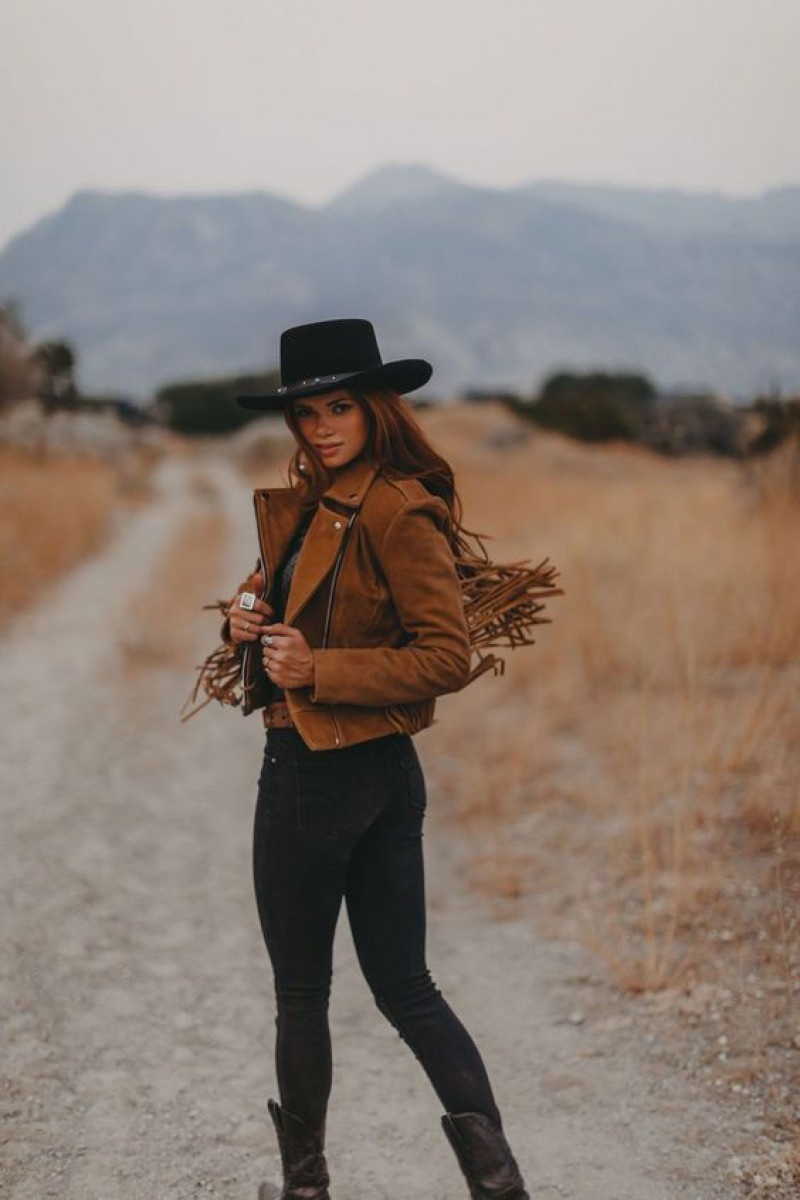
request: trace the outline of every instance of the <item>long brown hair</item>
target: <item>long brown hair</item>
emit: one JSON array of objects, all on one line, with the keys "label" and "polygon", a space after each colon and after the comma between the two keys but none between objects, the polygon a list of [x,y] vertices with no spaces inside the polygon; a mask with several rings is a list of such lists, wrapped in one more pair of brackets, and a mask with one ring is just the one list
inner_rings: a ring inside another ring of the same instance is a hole
[{"label": "long brown hair", "polygon": [[[344,389],[367,415],[368,433],[363,453],[376,462],[386,478],[416,478],[432,493],[446,501],[451,517],[451,543],[455,556],[466,554],[470,559],[475,553],[475,547],[470,545],[470,539],[476,543],[481,559],[489,559],[481,538],[491,536],[470,531],[462,523],[463,507],[456,487],[452,466],[432,446],[403,396],[392,389],[381,388],[364,390]],[[289,484],[298,490],[309,507],[315,505],[334,479],[334,475],[302,435],[291,404],[286,404],[285,418],[298,444],[288,467]]]}]

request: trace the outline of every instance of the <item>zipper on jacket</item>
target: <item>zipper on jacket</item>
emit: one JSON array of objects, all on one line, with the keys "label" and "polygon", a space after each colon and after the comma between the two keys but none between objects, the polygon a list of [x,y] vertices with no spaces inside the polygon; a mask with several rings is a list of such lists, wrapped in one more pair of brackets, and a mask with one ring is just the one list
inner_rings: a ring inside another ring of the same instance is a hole
[{"label": "zipper on jacket", "polygon": [[[253,493],[253,503],[255,512],[256,526],[260,555],[260,565],[264,578],[264,588],[259,598],[265,600],[269,592],[270,582],[268,578],[267,561],[261,537],[261,528],[258,518],[257,494]],[[243,715],[248,715],[252,710],[249,705],[249,694],[247,687],[250,660],[253,648],[256,643],[249,642],[245,644],[242,660],[242,679],[244,696],[242,708]]]},{"label": "zipper on jacket", "polygon": [[334,593],[341,565],[349,534],[357,515],[357,509],[348,520],[337,555],[333,571],[327,607],[322,644],[322,649],[327,647],[331,624]]},{"label": "zipper on jacket", "polygon": [[[327,648],[332,618],[334,594],[349,534],[359,510],[355,510],[348,520],[340,545],[334,567],[331,582],[327,606],[322,643],[322,648]],[[341,731],[336,718],[334,709],[332,706],[331,715],[334,725],[336,745],[341,745]]]}]

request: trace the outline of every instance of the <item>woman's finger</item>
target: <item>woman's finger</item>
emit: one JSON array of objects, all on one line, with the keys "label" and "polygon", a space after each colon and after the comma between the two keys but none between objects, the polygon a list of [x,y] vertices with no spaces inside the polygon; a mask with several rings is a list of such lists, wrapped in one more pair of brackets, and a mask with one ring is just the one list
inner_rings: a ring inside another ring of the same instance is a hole
[{"label": "woman's finger", "polygon": [[260,637],[262,625],[265,618],[260,614],[252,614],[240,613],[233,611],[230,617],[229,623],[232,639],[239,641],[255,641]]},{"label": "woman's finger", "polygon": [[268,620],[268,615],[257,611],[238,610],[235,614],[236,618],[242,622],[249,622],[251,626],[263,627]]},{"label": "woman's finger", "polygon": [[233,615],[232,620],[243,626],[248,626],[252,628],[261,628],[265,623],[266,619],[263,614],[244,612],[238,612]]}]

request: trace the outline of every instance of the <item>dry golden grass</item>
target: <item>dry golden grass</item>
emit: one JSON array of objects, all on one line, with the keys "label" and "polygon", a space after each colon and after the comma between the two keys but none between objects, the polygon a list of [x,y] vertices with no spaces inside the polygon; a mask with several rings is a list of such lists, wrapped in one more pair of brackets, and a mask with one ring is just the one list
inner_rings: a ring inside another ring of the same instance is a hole
[{"label": "dry golden grass", "polygon": [[[450,720],[441,722],[436,769],[456,820],[473,828],[482,848],[472,871],[475,884],[503,901],[543,888],[554,853],[574,895],[568,919],[613,964],[620,980],[633,991],[679,983],[698,956],[685,933],[730,904],[742,853],[771,862],[776,830],[782,835],[789,891],[798,886],[800,739],[800,510],[785,461],[754,469],[710,458],[669,460],[626,445],[590,447],[534,431],[495,450],[514,419],[494,407],[425,414],[430,435],[456,467],[468,527],[493,534],[489,552],[498,559],[549,555],[559,568],[566,595],[549,603],[553,624],[541,629],[537,646],[508,652],[503,678],[484,677],[449,702]],[[461,771],[460,745],[470,745],[469,771]],[[796,947],[795,926],[785,934]]]},{"label": "dry golden grass", "polygon": [[0,445],[0,623],[29,602],[39,587],[56,579],[105,542],[115,507],[146,504],[150,498],[150,477],[160,452],[145,446],[111,459],[44,450],[31,451]]},{"label": "dry golden grass", "polygon": [[37,588],[53,580],[103,543],[117,496],[117,479],[115,468],[108,462],[0,447],[0,622],[24,604]]},{"label": "dry golden grass", "polygon": [[800,1193],[800,1132],[788,1144],[763,1153],[757,1161],[748,1164],[740,1173],[740,1178],[746,1189],[746,1195],[753,1200],[776,1200],[780,1197],[797,1197]]}]

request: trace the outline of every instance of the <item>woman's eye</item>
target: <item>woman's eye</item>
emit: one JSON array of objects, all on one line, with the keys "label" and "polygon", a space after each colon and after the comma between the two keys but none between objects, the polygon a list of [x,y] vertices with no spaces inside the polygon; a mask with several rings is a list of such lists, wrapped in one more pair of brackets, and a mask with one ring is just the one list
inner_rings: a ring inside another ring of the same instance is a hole
[{"label": "woman's eye", "polygon": [[[349,411],[351,405],[346,402],[340,402],[333,406],[330,411],[338,414]],[[295,416],[301,419],[313,415],[309,410],[297,408],[295,411]]]}]

